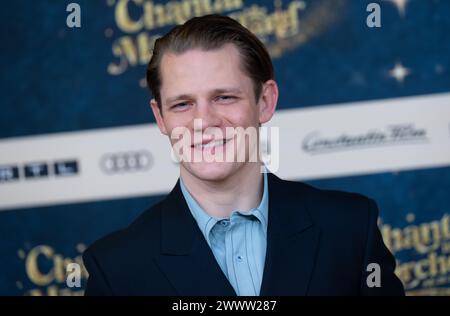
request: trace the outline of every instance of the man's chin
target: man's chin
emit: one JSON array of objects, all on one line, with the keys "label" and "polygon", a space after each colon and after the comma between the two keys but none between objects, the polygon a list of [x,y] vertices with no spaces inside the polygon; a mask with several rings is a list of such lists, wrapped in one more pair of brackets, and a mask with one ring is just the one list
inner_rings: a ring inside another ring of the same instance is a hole
[{"label": "man's chin", "polygon": [[210,163],[204,162],[199,163],[189,163],[184,166],[187,171],[196,177],[204,181],[221,181],[225,180],[233,174],[238,167],[236,163],[231,163],[223,162],[219,163],[215,162]]}]

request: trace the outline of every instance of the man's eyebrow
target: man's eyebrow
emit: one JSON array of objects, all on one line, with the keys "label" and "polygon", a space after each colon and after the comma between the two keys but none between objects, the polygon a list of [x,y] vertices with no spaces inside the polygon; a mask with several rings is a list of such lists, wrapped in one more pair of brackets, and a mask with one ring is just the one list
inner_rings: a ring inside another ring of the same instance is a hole
[{"label": "man's eyebrow", "polygon": [[238,88],[221,88],[219,89],[215,89],[210,93],[213,94],[221,94],[226,93],[237,94],[241,94],[242,92],[242,90]]},{"label": "man's eyebrow", "polygon": [[[241,89],[237,88],[219,88],[211,91],[209,94],[212,95],[227,93],[236,94],[241,94],[243,93]],[[194,99],[194,96],[187,94],[181,94],[173,97],[169,97],[166,101],[167,104],[174,102],[178,100]]]},{"label": "man's eyebrow", "polygon": [[193,99],[193,96],[188,94],[182,94],[172,97],[171,97],[166,100],[166,103],[170,103],[174,102],[178,100]]}]

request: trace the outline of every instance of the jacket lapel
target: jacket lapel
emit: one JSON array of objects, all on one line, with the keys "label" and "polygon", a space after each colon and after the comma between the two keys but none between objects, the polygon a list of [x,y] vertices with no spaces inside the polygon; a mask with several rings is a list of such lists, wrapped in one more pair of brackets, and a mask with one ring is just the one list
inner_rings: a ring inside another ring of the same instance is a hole
[{"label": "jacket lapel", "polygon": [[[262,296],[291,295],[306,295],[314,265],[319,242],[320,232],[312,221],[307,209],[307,192],[299,196],[298,187],[303,184],[290,184],[269,173],[269,214],[267,236],[267,247],[264,271],[260,294]],[[178,182],[164,202],[162,211],[161,226],[161,252],[157,260],[158,265],[174,287],[179,295],[188,296],[206,295],[229,296],[236,296],[235,291],[220,268],[213,254],[190,212],[182,194]],[[295,186],[295,191],[290,191],[291,186]]]},{"label": "jacket lapel", "polygon": [[195,220],[191,214],[181,192],[179,181],[175,187],[165,200],[163,205],[161,223],[161,253],[157,260],[160,268],[175,288],[179,295],[188,296],[206,295],[229,296],[236,296],[234,290],[219,266],[213,254],[199,228]]},{"label": "jacket lapel", "polygon": [[320,234],[319,230],[312,221],[307,211],[306,192],[299,196],[298,187],[303,184],[291,184],[296,190],[290,192],[289,182],[282,180],[269,173],[269,213],[266,258],[260,295],[264,296],[279,295],[306,295],[310,278],[313,270]]}]

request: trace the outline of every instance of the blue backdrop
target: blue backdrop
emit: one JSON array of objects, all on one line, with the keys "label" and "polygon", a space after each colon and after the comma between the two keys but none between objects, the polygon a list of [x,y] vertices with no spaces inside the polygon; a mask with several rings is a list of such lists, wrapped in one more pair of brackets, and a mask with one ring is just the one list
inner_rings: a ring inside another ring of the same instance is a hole
[{"label": "blue backdrop", "polygon": [[[143,84],[150,46],[154,38],[168,30],[178,21],[176,15],[152,27],[125,25],[117,15],[121,5],[127,7],[130,19],[137,21],[145,15],[142,7],[135,2],[118,0],[77,0],[81,8],[81,28],[70,29],[66,25],[68,1],[42,0],[38,1],[17,0],[4,2],[0,14],[2,36],[0,88],[1,92],[0,139],[10,140],[16,137],[142,124],[153,124],[154,119],[148,106],[150,95]],[[228,14],[246,12],[248,20],[256,17],[258,8],[265,8],[267,16],[277,10],[298,15],[299,28],[306,31],[289,43],[283,42],[283,29],[260,34],[272,52],[280,89],[279,110],[360,101],[450,92],[450,0],[412,0],[407,2],[404,12],[391,1],[378,1],[382,10],[382,28],[366,27],[368,1],[332,0],[284,1],[202,1],[208,3],[221,13]],[[159,200],[162,196],[145,197],[4,210],[0,212],[0,295],[59,295],[82,294],[82,289],[66,289],[64,261],[78,260],[84,248],[99,237],[125,226],[142,211]],[[450,238],[448,217],[450,213],[450,167],[445,167],[307,181],[313,185],[362,193],[376,199],[381,211],[381,226],[385,239],[391,239],[395,231],[402,234],[402,242],[392,242],[393,251],[399,262],[399,273],[410,294],[446,294],[450,288]],[[402,82],[388,75],[398,62],[411,71]],[[423,272],[423,260],[447,261],[434,271],[430,268]],[[434,231],[429,241],[413,234],[421,229]],[[146,1],[148,5],[166,4],[166,1]],[[254,16],[247,12],[256,4]],[[175,3],[195,3],[195,1],[171,1]],[[164,6],[168,13],[177,8]],[[427,245],[426,249],[419,247],[421,243]]]}]

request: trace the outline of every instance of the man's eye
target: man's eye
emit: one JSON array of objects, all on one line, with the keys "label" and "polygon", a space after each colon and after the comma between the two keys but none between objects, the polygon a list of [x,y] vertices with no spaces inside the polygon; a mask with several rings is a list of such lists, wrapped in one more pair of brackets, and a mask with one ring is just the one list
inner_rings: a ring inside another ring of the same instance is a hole
[{"label": "man's eye", "polygon": [[172,106],[171,108],[174,109],[178,109],[183,108],[189,105],[188,104],[187,102],[180,102],[182,103],[178,103]]},{"label": "man's eye", "polygon": [[215,99],[218,101],[231,101],[236,99],[236,97],[227,95],[221,95],[223,96],[219,96]]}]

